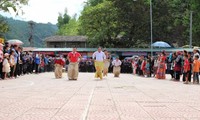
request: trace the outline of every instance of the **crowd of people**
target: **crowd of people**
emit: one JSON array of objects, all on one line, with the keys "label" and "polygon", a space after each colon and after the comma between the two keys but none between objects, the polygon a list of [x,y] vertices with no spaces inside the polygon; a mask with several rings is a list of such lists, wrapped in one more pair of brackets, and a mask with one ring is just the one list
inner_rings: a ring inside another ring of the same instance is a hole
[{"label": "crowd of people", "polygon": [[[178,51],[167,55],[165,51],[162,52],[156,56],[152,57],[150,55],[146,57],[144,56],[136,57],[132,62],[133,74],[136,74],[140,76],[147,77],[155,77],[158,79],[166,79],[166,75],[167,73],[171,75],[171,80],[176,81],[182,81],[186,84],[192,82],[195,84],[199,84],[199,73],[200,67],[199,50],[194,48],[193,53],[185,50],[183,51]],[[192,77],[193,75],[193,79],[192,81]]]},{"label": "crowd of people", "polygon": [[[78,75],[77,71],[78,72],[96,72],[96,77],[104,78],[102,77],[107,75],[108,72],[112,72],[116,73],[114,77],[118,77],[120,73],[132,73],[139,76],[146,77],[154,77],[158,79],[166,79],[166,74],[171,74],[171,80],[178,81],[182,81],[186,84],[192,82],[195,84],[199,84],[200,61],[199,50],[194,48],[193,52],[183,51],[179,51],[172,53],[168,54],[164,51],[159,54],[155,56],[147,55],[149,56],[136,56],[132,59],[128,59],[120,60],[118,56],[112,57],[107,50],[102,51],[100,47],[96,52],[95,51],[91,58],[83,59],[80,53],[77,52],[75,47],[68,55],[66,59],[62,55],[58,55],[55,57],[51,57],[47,55],[41,54],[36,54],[30,51],[24,53],[22,47],[15,45],[10,45],[9,43],[5,43],[5,45],[0,47],[0,79],[11,79],[16,78],[22,75],[35,73],[37,74],[43,72],[48,72],[55,71],[56,78],[62,78],[63,69],[67,71],[69,76],[75,71],[75,76],[69,77],[69,79],[77,79]],[[102,75],[97,72],[102,72]]]},{"label": "crowd of people", "polygon": [[55,58],[40,54],[32,54],[34,53],[30,51],[28,52],[23,52],[23,48],[18,45],[10,45],[9,43],[5,43],[5,45],[4,46],[0,46],[0,79],[10,79],[17,78],[22,75],[35,73],[37,74],[41,72],[48,72],[53,71],[54,67],[54,59]]}]

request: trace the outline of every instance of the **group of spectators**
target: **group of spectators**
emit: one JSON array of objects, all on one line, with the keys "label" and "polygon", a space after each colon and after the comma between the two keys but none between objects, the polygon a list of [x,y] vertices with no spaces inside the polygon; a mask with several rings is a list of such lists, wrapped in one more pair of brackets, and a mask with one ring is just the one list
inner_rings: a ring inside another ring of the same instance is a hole
[{"label": "group of spectators", "polygon": [[[143,56],[141,56],[134,58],[132,62],[133,74],[136,74],[140,76],[149,77],[155,77],[158,79],[166,79],[166,74],[170,74],[171,76],[171,80],[177,81],[181,81],[181,77],[184,83],[187,84],[191,82],[192,82],[195,84],[199,84],[199,74],[200,66],[199,51],[198,49],[194,49],[193,52],[189,52],[185,50],[183,51],[178,51],[167,55],[165,51],[162,52],[156,56],[151,57],[149,54],[147,57]],[[192,81],[192,77],[193,75],[193,79]]]},{"label": "group of spectators", "polygon": [[53,71],[53,67],[54,63],[53,58],[51,57],[40,54],[33,54],[31,51],[27,52],[23,52],[22,47],[21,47],[18,45],[10,45],[9,43],[5,43],[5,45],[4,46],[0,46],[0,79],[11,79],[16,78],[22,75],[28,74],[37,73],[48,71],[48,72]]},{"label": "group of spectators", "polygon": [[[171,74],[171,80],[177,81],[181,81],[181,77],[184,83],[187,84],[191,82],[195,84],[199,84],[200,57],[199,54],[200,54],[198,49],[194,49],[193,52],[181,51],[174,52],[167,55],[165,51],[164,51],[159,54],[155,56],[138,56],[130,60],[125,59],[120,61],[122,61],[121,69],[121,73],[131,73],[136,74],[140,76],[147,77],[155,77],[158,79],[166,79],[166,74]],[[54,70],[54,58],[47,55],[39,54],[33,54],[31,51],[27,52],[23,52],[22,47],[15,45],[10,45],[9,43],[5,43],[5,45],[0,47],[0,79],[9,79],[16,78],[19,76],[27,74],[46,72],[50,72]],[[82,59],[79,64],[79,72],[95,72],[94,62],[91,57],[88,59]],[[69,62],[65,59],[65,65],[66,71]],[[113,67],[111,63],[109,67],[109,72],[112,72]],[[61,55],[60,57],[64,59]],[[112,59],[109,61],[112,62]],[[193,80],[192,78],[193,75]]]}]

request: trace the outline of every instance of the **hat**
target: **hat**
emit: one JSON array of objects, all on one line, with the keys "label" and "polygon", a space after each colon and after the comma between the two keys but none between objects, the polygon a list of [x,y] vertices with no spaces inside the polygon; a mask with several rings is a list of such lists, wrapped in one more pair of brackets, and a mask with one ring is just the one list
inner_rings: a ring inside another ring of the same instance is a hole
[{"label": "hat", "polygon": [[194,47],[193,51],[194,50],[197,51],[198,49],[198,47]]},{"label": "hat", "polygon": [[4,56],[9,56],[9,54],[7,53],[5,53]]}]

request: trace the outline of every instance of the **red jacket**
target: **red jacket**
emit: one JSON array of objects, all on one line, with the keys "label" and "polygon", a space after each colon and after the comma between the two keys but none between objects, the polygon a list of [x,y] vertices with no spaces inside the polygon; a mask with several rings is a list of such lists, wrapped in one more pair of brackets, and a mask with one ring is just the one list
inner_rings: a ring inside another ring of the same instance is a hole
[{"label": "red jacket", "polygon": [[54,61],[55,64],[64,65],[66,63],[60,58],[56,58]]}]

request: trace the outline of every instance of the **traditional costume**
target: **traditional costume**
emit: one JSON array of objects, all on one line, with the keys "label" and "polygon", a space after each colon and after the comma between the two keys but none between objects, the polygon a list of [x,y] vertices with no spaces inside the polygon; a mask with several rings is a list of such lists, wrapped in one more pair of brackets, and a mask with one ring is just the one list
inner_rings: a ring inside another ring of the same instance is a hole
[{"label": "traditional costume", "polygon": [[160,63],[158,65],[157,74],[156,78],[157,76],[157,79],[165,79],[166,77],[165,72],[166,74],[166,66],[165,62],[166,58],[164,57],[162,57]]},{"label": "traditional costume", "polygon": [[103,79],[102,73],[104,66],[104,61],[106,58],[105,54],[103,53],[105,52],[100,51],[102,52],[97,51],[95,53],[94,51],[93,58],[94,60],[95,58],[95,67],[96,71],[95,76],[97,78]]},{"label": "traditional costume", "polygon": [[117,59],[112,62],[113,68],[114,77],[119,77],[121,69],[121,67],[120,67],[122,63],[119,59]]},{"label": "traditional costume", "polygon": [[81,56],[81,54],[77,52],[70,52],[68,55],[69,62],[70,62],[68,66],[68,79],[71,80],[77,80],[78,76],[79,68],[78,62],[78,58],[82,57]]}]

